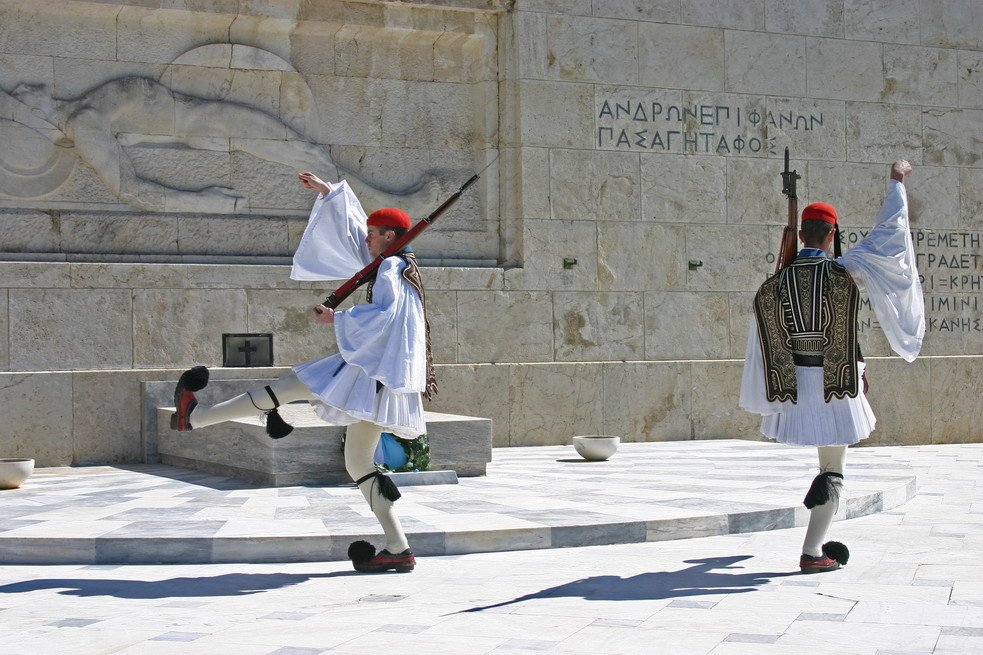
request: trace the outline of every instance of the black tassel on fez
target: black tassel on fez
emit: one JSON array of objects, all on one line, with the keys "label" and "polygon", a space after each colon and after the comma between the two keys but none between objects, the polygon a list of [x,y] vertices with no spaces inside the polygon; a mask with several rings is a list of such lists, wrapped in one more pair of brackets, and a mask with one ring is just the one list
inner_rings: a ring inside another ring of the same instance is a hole
[{"label": "black tassel on fez", "polygon": [[273,439],[280,439],[285,437],[291,433],[294,428],[283,420],[276,408],[267,413],[266,426],[266,433]]},{"label": "black tassel on fez", "polygon": [[841,565],[846,565],[849,559],[850,554],[847,546],[842,543],[834,541],[829,541],[822,545],[822,553],[827,557],[836,561]]},{"label": "black tassel on fez", "polygon": [[370,543],[363,540],[358,540],[350,544],[347,554],[349,559],[356,564],[366,562],[372,559],[376,554],[376,548]]},{"label": "black tassel on fez", "polygon": [[843,479],[843,474],[832,472],[826,472],[820,474],[815,477],[805,497],[803,502],[806,508],[811,509],[816,506],[825,504],[838,494],[833,478]]}]

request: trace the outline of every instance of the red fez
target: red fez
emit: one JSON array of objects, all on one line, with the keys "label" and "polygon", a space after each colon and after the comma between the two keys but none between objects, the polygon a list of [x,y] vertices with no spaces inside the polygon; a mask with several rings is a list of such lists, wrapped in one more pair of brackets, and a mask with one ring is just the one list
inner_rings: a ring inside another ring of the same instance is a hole
[{"label": "red fez", "polygon": [[819,220],[833,225],[837,225],[837,214],[835,208],[830,204],[819,202],[807,205],[802,212],[802,220]]},{"label": "red fez", "polygon": [[372,226],[409,229],[411,226],[411,220],[408,214],[397,208],[382,208],[373,212],[368,216],[367,225]]}]

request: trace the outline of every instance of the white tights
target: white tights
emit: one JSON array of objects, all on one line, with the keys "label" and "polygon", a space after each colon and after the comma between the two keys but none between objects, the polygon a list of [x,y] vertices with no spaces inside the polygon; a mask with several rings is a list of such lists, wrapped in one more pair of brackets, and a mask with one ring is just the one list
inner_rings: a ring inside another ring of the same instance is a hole
[{"label": "white tights", "polygon": [[[839,505],[839,495],[837,492],[836,498],[821,505],[817,505],[811,509],[810,518],[802,549],[803,554],[814,556],[821,556],[821,547]],[[820,473],[829,472],[844,473],[847,446],[827,446],[818,448]],[[842,487],[842,481],[833,477],[832,482],[838,487]]]},{"label": "white tights", "polygon": [[[346,469],[353,480],[358,480],[375,470],[373,457],[383,429],[375,424],[363,421],[348,426],[346,433],[345,448],[345,461]],[[383,528],[387,542],[386,550],[396,555],[409,547],[398,516],[394,513],[393,502],[381,495],[377,478],[373,477],[359,484],[360,490]]]},{"label": "white tights", "polygon": [[[273,409],[274,403],[265,389],[261,387],[214,405],[197,405],[190,415],[190,421],[193,428],[200,428],[226,421],[261,413],[263,411]],[[274,381],[269,384],[280,403],[284,404],[297,400],[312,400],[314,397],[307,386],[300,382],[296,375],[292,374]]]},{"label": "white tights", "polygon": [[[249,416],[273,408],[273,402],[266,390],[261,387],[213,406],[198,404],[191,413],[190,421],[193,428],[200,428],[230,420]],[[354,481],[375,470],[374,456],[382,431],[380,426],[364,421],[349,426],[346,431],[345,450],[345,465],[347,471]],[[360,490],[383,528],[387,542],[386,549],[393,554],[400,553],[409,547],[400,522],[393,508],[393,503],[381,495],[377,478],[373,477],[359,485]],[[281,405],[298,400],[310,400],[314,398],[308,387],[292,374],[269,384]]]}]

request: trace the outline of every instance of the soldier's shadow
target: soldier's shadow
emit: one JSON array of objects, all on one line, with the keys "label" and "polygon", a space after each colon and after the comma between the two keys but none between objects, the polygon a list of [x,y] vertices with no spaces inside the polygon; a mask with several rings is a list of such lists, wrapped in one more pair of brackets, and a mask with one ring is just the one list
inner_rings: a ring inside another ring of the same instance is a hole
[{"label": "soldier's shadow", "polygon": [[618,601],[675,599],[693,596],[752,592],[773,579],[798,574],[798,572],[760,572],[728,573],[717,570],[743,569],[737,563],[751,558],[750,554],[689,560],[683,562],[692,566],[676,571],[649,572],[624,578],[614,575],[601,575],[584,578],[498,603],[468,609],[463,612],[477,612],[538,599],[569,597],[579,597],[589,601],[600,600]]},{"label": "soldier's shadow", "polygon": [[301,584],[312,579],[359,575],[354,571],[341,571],[332,573],[292,574],[279,573],[261,574],[229,574],[207,577],[180,577],[154,581],[72,578],[44,578],[12,583],[0,586],[0,593],[23,593],[41,590],[60,589],[59,594],[81,597],[110,596],[123,599],[149,599],[244,596]]}]

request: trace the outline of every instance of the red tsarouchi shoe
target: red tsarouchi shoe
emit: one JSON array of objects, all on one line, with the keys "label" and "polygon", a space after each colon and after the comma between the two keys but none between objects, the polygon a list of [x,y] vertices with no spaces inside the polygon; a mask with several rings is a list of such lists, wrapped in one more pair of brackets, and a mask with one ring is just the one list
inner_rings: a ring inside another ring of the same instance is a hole
[{"label": "red tsarouchi shoe", "polygon": [[373,573],[384,572],[390,570],[400,573],[410,572],[414,569],[416,561],[412,551],[408,549],[398,554],[393,554],[384,549],[367,561],[358,562],[353,561],[353,565],[356,571]]},{"label": "red tsarouchi shoe", "polygon": [[800,559],[800,568],[801,572],[806,574],[823,572],[836,570],[840,568],[841,564],[837,561],[825,555],[817,556],[811,556],[803,554]]},{"label": "red tsarouchi shoe", "polygon": [[209,372],[205,366],[197,366],[183,372],[174,390],[175,413],[171,417],[171,429],[179,431],[189,431],[193,429],[190,421],[190,414],[198,403],[195,396],[195,392],[200,390],[208,384]]}]

